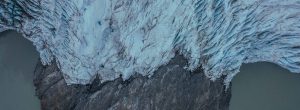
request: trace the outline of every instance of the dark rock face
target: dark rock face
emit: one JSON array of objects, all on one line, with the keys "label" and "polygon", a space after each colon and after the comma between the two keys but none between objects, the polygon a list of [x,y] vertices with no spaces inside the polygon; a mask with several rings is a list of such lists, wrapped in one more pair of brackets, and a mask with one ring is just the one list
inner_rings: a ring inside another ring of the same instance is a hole
[{"label": "dark rock face", "polygon": [[225,92],[225,87],[221,79],[214,82],[211,81],[206,77],[201,69],[191,72],[184,69],[187,62],[182,56],[177,56],[166,65],[159,68],[154,75],[150,78],[138,75],[133,76],[130,80],[124,81],[120,78],[113,81],[100,84],[100,81],[97,77],[91,85],[67,85],[63,79],[62,75],[56,65],[54,64],[47,66],[43,66],[39,63],[36,68],[34,82],[37,89],[37,94],[41,100],[42,109],[45,110],[154,110],[152,109],[159,110],[229,110],[229,103],[231,95],[230,92],[230,88]]}]

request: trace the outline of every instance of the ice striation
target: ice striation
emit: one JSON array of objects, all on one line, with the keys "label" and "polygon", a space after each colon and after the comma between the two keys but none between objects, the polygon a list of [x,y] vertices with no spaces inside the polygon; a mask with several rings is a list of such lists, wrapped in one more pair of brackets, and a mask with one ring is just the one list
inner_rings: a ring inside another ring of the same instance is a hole
[{"label": "ice striation", "polygon": [[55,61],[58,66],[64,74],[63,75],[68,84],[85,84],[89,83],[98,75],[102,82],[115,79],[121,76],[125,81],[132,75],[137,73],[146,76],[150,76],[161,66],[166,64],[177,54],[181,54],[189,60],[188,64],[185,68],[192,71],[199,67],[203,68],[206,76],[213,80],[221,77],[226,76],[225,84],[229,84],[231,80],[239,71],[240,66],[244,63],[263,61],[271,62],[279,65],[295,73],[300,73],[300,0],[0,0],[0,31],[8,30],[16,30],[20,32],[34,44],[39,52],[42,61],[45,65]]}]

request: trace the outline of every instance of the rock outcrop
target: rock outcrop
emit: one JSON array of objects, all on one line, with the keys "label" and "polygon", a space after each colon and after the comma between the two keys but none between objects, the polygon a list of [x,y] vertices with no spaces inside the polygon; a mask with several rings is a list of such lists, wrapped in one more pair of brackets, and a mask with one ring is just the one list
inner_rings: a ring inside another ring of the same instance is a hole
[{"label": "rock outcrop", "polygon": [[200,68],[193,72],[183,69],[187,64],[187,60],[182,57],[184,56],[175,56],[168,64],[159,68],[151,78],[137,74],[125,81],[120,78],[100,84],[100,80],[96,78],[91,84],[85,85],[70,85],[68,86],[63,78],[61,71],[57,68],[56,63],[48,66],[43,66],[40,62],[36,67],[34,84],[35,83],[37,94],[41,100],[42,109],[45,110],[228,110],[230,97],[231,97],[230,88],[225,92],[225,87],[222,80],[217,80],[214,82],[208,79]]}]

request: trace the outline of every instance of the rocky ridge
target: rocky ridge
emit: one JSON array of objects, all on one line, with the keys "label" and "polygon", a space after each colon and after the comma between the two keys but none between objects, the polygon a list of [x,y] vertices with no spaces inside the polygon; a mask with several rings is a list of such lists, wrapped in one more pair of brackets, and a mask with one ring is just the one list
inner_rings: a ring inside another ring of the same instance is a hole
[{"label": "rocky ridge", "polygon": [[48,66],[44,66],[39,62],[36,68],[34,84],[35,83],[37,94],[41,101],[41,106],[43,110],[184,110],[228,110],[231,95],[229,87],[226,93],[222,80],[218,80],[214,82],[205,77],[203,70],[198,69],[194,72],[187,71],[184,68],[188,61],[181,56],[176,56],[166,65],[159,68],[151,78],[137,74],[128,80],[124,81],[120,78],[102,84],[99,79],[95,79],[92,84],[84,85],[67,85],[63,79],[62,74],[55,64]]}]

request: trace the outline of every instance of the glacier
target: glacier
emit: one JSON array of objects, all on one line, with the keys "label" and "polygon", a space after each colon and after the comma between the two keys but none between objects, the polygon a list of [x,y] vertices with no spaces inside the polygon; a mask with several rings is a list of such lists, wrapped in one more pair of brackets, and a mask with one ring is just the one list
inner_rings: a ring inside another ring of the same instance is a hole
[{"label": "glacier", "polygon": [[300,1],[296,0],[0,0],[0,32],[7,30],[15,30],[23,34],[23,36],[31,41],[40,54],[41,60],[44,65],[51,64],[54,60],[63,74],[64,78],[68,84],[88,84],[98,75],[102,82],[113,80],[121,76],[125,80],[134,74],[140,74],[150,77],[160,66],[165,65],[177,54],[183,55],[188,61],[187,69],[192,71],[198,68],[203,68],[205,75],[213,81],[225,75],[224,85],[228,85],[232,79],[239,71],[240,66],[244,63],[249,63],[263,61],[275,63],[295,73],[300,73]]}]

